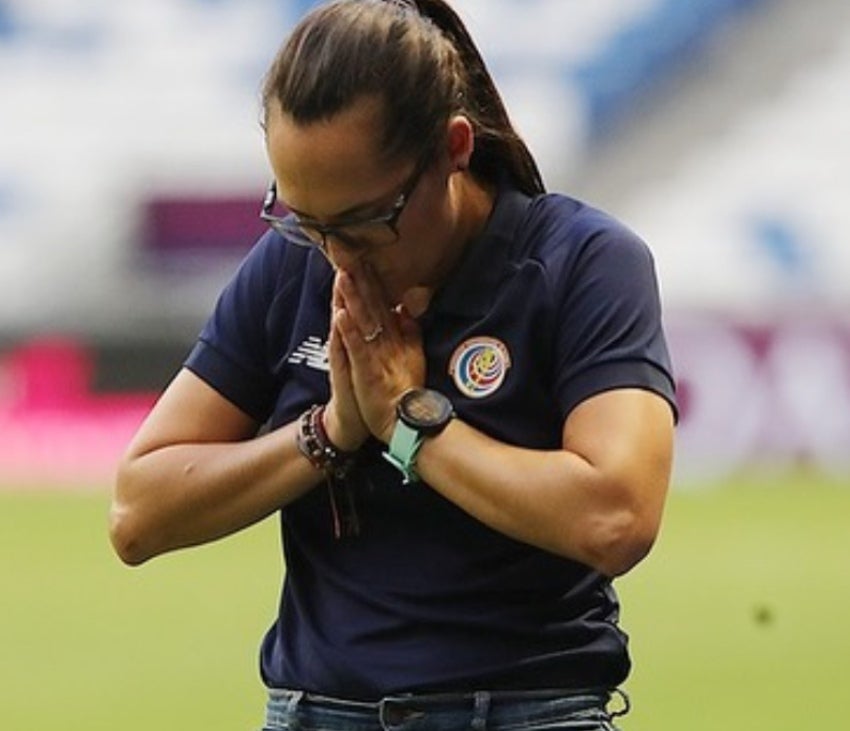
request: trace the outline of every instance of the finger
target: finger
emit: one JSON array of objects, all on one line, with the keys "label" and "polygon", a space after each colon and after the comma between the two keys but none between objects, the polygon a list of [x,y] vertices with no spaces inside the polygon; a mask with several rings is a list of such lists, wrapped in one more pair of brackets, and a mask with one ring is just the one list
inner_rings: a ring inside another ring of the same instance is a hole
[{"label": "finger", "polygon": [[368,435],[368,429],[363,421],[353,388],[351,365],[337,322],[345,313],[341,308],[335,315],[332,323],[328,346],[328,355],[330,370],[331,397],[325,413],[327,433],[332,442],[345,451],[351,451],[357,448]]},{"label": "finger", "polygon": [[340,270],[336,270],[332,289],[331,312],[333,314],[337,310],[344,306],[344,301],[342,293],[340,289],[339,280]]},{"label": "finger", "polygon": [[331,329],[328,344],[328,357],[332,381],[337,377],[348,378],[349,368],[348,358],[337,325],[342,309],[340,308],[335,311],[332,317]]},{"label": "finger", "polygon": [[341,272],[338,281],[340,295],[346,309],[362,335],[369,342],[373,342],[390,323],[390,319],[387,315],[388,311],[380,295],[366,276],[355,277],[350,272]]},{"label": "finger", "polygon": [[[376,375],[375,366],[377,362],[376,357],[380,360],[378,346],[385,345],[383,332],[376,336],[374,332],[364,334],[360,327],[355,321],[349,309],[345,308],[338,311],[337,328],[347,361],[347,370],[350,381],[355,390],[365,385],[365,380],[370,382]],[[375,336],[370,340],[367,336]]]},{"label": "finger", "polygon": [[354,355],[357,349],[362,349],[363,341],[363,337],[361,332],[350,311],[346,306],[336,311],[334,318],[334,329],[338,338],[339,345],[344,351],[347,362],[350,368],[351,359]]},{"label": "finger", "polygon": [[390,308],[383,284],[371,264],[365,262],[360,268],[357,278],[358,283],[362,283],[368,291],[370,296],[381,310],[385,310]]}]

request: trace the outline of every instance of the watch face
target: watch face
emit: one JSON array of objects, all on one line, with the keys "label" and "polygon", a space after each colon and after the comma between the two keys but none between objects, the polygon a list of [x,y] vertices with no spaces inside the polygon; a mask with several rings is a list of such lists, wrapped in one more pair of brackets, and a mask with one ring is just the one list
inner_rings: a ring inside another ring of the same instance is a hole
[{"label": "watch face", "polygon": [[414,428],[426,432],[437,430],[445,426],[453,415],[453,407],[448,398],[436,391],[425,389],[415,389],[405,393],[399,404],[399,415],[405,423]]}]

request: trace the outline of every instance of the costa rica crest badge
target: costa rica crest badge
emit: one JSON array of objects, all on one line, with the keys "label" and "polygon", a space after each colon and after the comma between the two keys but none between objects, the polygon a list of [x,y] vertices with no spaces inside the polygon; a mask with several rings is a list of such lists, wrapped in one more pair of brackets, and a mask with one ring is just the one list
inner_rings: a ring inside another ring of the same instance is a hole
[{"label": "costa rica crest badge", "polygon": [[465,340],[453,353],[449,366],[449,372],[456,386],[461,393],[470,398],[479,399],[492,395],[501,387],[511,366],[511,357],[506,345],[497,338],[483,336]]}]

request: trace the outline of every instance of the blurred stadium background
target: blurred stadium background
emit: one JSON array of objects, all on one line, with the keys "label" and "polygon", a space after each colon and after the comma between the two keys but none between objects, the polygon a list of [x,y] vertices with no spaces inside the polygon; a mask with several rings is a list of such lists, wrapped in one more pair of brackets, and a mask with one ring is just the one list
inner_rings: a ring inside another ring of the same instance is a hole
[{"label": "blurred stadium background", "polygon": [[[843,238],[850,227],[850,175],[845,142],[850,132],[850,6],[842,0],[694,0],[457,0],[456,5],[478,38],[517,121],[540,160],[549,185],[615,212],[648,240],[657,258],[683,406],[678,468],[683,480],[713,478],[750,463],[813,464],[831,471],[850,471],[850,250]],[[0,473],[64,478],[102,475],[153,394],[177,368],[224,281],[262,228],[256,212],[268,173],[258,121],[260,79],[284,32],[313,3],[258,0],[153,0],[116,4],[107,0],[1,0],[0,7],[0,266]],[[77,429],[64,429],[62,412],[73,411]]]},{"label": "blurred stadium background", "polygon": [[[615,212],[645,237],[656,253],[683,405],[677,473],[685,480],[713,479],[746,463],[807,463],[842,473],[850,468],[850,250],[843,238],[850,227],[850,178],[845,141],[850,131],[850,6],[842,0],[592,0],[457,0],[456,5],[478,38],[517,121],[540,160],[549,185]],[[71,479],[103,476],[140,413],[177,366],[235,263],[263,229],[255,215],[268,174],[258,122],[260,78],[286,30],[313,2],[258,0],[148,0],[143,3],[114,3],[107,0],[1,0],[0,5],[0,415],[0,476]],[[62,421],[69,411],[77,422],[71,431]]]},{"label": "blurred stadium background", "polygon": [[[702,504],[708,516],[732,516],[730,505],[765,510],[771,485],[792,514],[827,521],[848,508],[850,489],[850,247],[844,239],[850,228],[850,2],[840,0],[453,0],[482,47],[515,118],[541,162],[548,185],[611,211],[643,235],[656,254],[682,407],[672,511],[699,514],[692,500],[715,500],[745,475],[749,498]],[[6,559],[40,538],[14,523],[22,499],[35,527],[45,512],[55,516],[46,531],[71,530],[59,515],[90,516],[102,508],[115,460],[158,391],[176,370],[234,266],[263,229],[256,216],[268,176],[258,119],[260,78],[289,26],[314,2],[290,0],[0,0],[0,486],[7,488]],[[0,686],[14,688],[34,651],[22,636],[9,634],[15,663],[0,672]],[[11,705],[0,690],[0,726],[30,729],[24,692]],[[686,693],[681,667],[658,665],[657,702],[670,681]],[[102,524],[88,524],[78,562],[102,549]],[[8,560],[1,580],[30,596],[20,565]],[[657,576],[660,592],[690,578],[690,564]],[[31,573],[51,586],[56,579],[36,552]],[[101,567],[90,587],[122,585],[111,569]],[[82,506],[54,493],[66,487],[89,489]],[[702,547],[714,551],[723,538],[705,525]],[[32,615],[30,603],[6,604],[12,618]],[[825,510],[811,513],[794,497],[803,491]],[[771,624],[772,604],[757,604],[758,623]],[[828,543],[828,556],[847,554],[847,540]],[[766,509],[778,532],[794,524]],[[796,729],[786,712],[769,727]],[[645,716],[646,728],[676,728],[656,723],[664,714]],[[231,582],[243,580],[234,549]],[[272,585],[262,614],[264,622],[275,598]],[[802,589],[786,573],[787,595]],[[671,528],[678,549],[690,539]],[[636,621],[653,628],[654,613]],[[100,728],[90,714],[85,728]],[[110,643],[128,639],[114,631]]]}]

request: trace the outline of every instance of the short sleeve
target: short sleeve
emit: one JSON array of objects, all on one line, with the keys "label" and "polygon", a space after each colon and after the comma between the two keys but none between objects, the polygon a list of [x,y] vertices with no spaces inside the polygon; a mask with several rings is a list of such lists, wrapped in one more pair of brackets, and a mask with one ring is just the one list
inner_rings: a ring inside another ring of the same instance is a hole
[{"label": "short sleeve", "polygon": [[267,234],[256,244],[220,295],[212,314],[204,326],[197,342],[183,364],[235,405],[261,423],[268,418],[277,387],[274,375],[269,365],[266,322],[277,290],[279,275],[283,268],[284,248],[277,237]]},{"label": "short sleeve", "polygon": [[555,361],[556,371],[556,391],[564,418],[582,401],[601,392],[619,388],[638,388],[655,392],[667,400],[676,416],[675,391],[671,363],[662,327],[660,300],[654,262],[649,248],[639,237],[607,217],[591,215],[569,273],[558,283],[559,297]]}]

